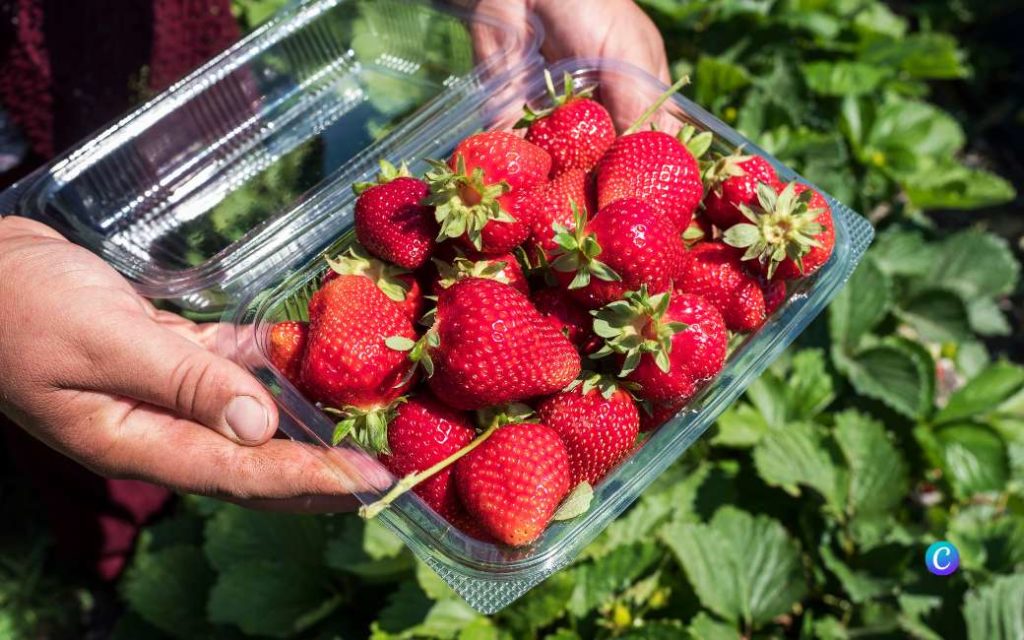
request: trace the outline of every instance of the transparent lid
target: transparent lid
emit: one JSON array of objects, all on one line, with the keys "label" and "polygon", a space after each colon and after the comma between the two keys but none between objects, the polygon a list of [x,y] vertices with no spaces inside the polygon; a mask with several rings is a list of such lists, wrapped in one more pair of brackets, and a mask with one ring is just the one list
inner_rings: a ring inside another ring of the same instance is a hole
[{"label": "transparent lid", "polygon": [[[215,59],[144,106],[0,196],[0,210],[41,219],[97,253],[125,274],[145,296],[173,300],[188,309],[216,311],[264,272],[281,266],[294,251],[298,226],[307,231],[332,214],[342,191],[385,151],[415,136],[420,124],[456,102],[466,92],[538,55],[539,30],[531,22],[516,26],[501,17],[444,4],[402,0],[309,0],[293,5]],[[487,52],[482,60],[474,49]]]}]

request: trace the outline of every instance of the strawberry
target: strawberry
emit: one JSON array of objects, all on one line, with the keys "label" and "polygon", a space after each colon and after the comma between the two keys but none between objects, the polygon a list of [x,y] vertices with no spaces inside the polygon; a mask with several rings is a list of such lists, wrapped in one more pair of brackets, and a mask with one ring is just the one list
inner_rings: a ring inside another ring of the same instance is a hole
[{"label": "strawberry", "polygon": [[370,257],[357,246],[353,246],[346,253],[335,258],[326,258],[330,268],[324,275],[320,285],[323,286],[340,275],[352,275],[365,277],[371,281],[412,321],[416,322],[422,314],[424,298],[421,286],[414,275],[405,270],[388,264],[375,258]]},{"label": "strawberry", "polygon": [[715,376],[722,368],[726,354],[728,334],[720,313],[708,302],[701,297],[682,293],[663,293],[652,296],[643,288],[636,292],[629,292],[623,300],[612,303],[595,313],[594,331],[605,340],[605,346],[594,354],[595,358],[616,354],[622,365],[621,376],[638,385],[636,396],[655,402],[675,402],[689,400],[703,382]]},{"label": "strawberry", "polygon": [[294,385],[300,386],[300,376],[301,366],[308,334],[308,324],[304,322],[286,321],[274,324],[269,331],[269,358],[272,365],[276,368]]},{"label": "strawberry", "polygon": [[[659,131],[640,131],[621,136],[613,143],[595,167],[597,199],[599,211],[620,200],[630,198],[642,201],[654,208],[681,232],[686,229],[703,195],[703,189],[697,160],[684,143],[669,134]],[[701,143],[708,140],[698,135]]]},{"label": "strawberry", "polygon": [[456,408],[477,409],[549,394],[564,387],[577,377],[580,371],[580,357],[570,341],[555,328],[533,306],[527,296],[511,286],[490,279],[469,278],[458,281],[439,294],[434,325],[418,343],[404,343],[403,348],[411,350],[410,358],[423,364],[430,388],[439,399]]},{"label": "strawberry", "polygon": [[[379,457],[383,465],[396,476],[403,477],[415,472],[421,472],[444,460],[474,439],[475,431],[467,416],[440,403],[427,394],[420,394],[397,406],[387,430],[388,453]],[[449,517],[462,510],[451,480],[451,467],[442,470],[416,486],[414,490],[429,506],[443,516]]]},{"label": "strawberry", "polygon": [[677,230],[658,211],[639,200],[628,198],[615,202],[602,210],[588,222],[584,223],[582,213],[577,216],[576,230],[572,233],[560,226],[554,241],[559,245],[552,266],[558,279],[581,305],[590,309],[598,308],[622,297],[625,292],[638,289],[644,284],[654,294],[671,288],[671,279],[684,255],[684,249]]},{"label": "strawberry", "polygon": [[556,431],[542,424],[515,423],[498,428],[488,439],[455,463],[454,476],[459,495],[469,514],[500,542],[515,546],[528,544],[540,536],[570,488],[570,463],[566,448]]},{"label": "strawberry", "polygon": [[570,486],[575,486],[584,481],[595,484],[631,451],[639,431],[640,418],[632,396],[625,390],[598,376],[589,376],[573,385],[567,390],[544,399],[536,409],[541,422],[555,430],[562,439],[569,455],[570,475]]},{"label": "strawberry", "polygon": [[574,203],[588,219],[590,214],[596,211],[591,180],[585,171],[578,169],[569,169],[551,181],[513,194],[516,198],[515,211],[523,213],[523,217],[530,221],[532,243],[545,253],[545,258],[550,259],[552,252],[558,247],[553,238],[556,234],[555,225],[559,225],[571,231],[575,229],[575,219],[572,207]]},{"label": "strawberry", "polygon": [[[355,428],[356,441],[362,444],[379,444],[386,440],[380,437],[385,419],[382,413],[411,383],[410,364],[404,354],[387,346],[386,341],[392,338],[415,339],[416,335],[412,322],[369,278],[351,275],[338,275],[314,294],[309,305],[310,322],[305,355],[300,376],[303,388],[315,399],[345,414],[346,419],[339,423],[336,441]],[[368,432],[361,431],[364,424],[370,428]]]},{"label": "strawberry", "polygon": [[549,72],[545,71],[546,84],[553,107],[536,111],[524,105],[525,116],[516,124],[516,128],[528,127],[525,139],[547,151],[552,159],[551,176],[557,177],[571,170],[590,170],[614,141],[616,134],[611,116],[603,106],[591,98],[595,86],[576,91],[570,74],[566,72],[563,77],[564,93],[558,96]]},{"label": "strawberry", "polygon": [[435,258],[433,262],[436,274],[431,283],[431,291],[436,296],[443,290],[458,281],[470,277],[491,279],[510,285],[525,294],[529,294],[529,287],[521,266],[515,256],[510,253],[497,256],[485,256],[471,253],[468,254],[475,257],[465,257],[460,253],[449,263]]},{"label": "strawberry", "polygon": [[704,171],[704,181],[706,192],[703,203],[705,213],[712,223],[724,230],[747,220],[740,208],[741,205],[750,206],[757,202],[756,186],[761,183],[775,187],[780,183],[773,166],[760,156],[733,154],[725,156],[721,155]]},{"label": "strawberry", "polygon": [[776,275],[785,281],[813,274],[826,263],[834,248],[834,231],[831,209],[821,194],[803,184],[792,182],[781,188],[760,184],[757,188],[757,202],[751,206],[741,205],[746,221],[726,229],[723,239],[729,245],[746,250],[742,258],[749,261],[770,280]]},{"label": "strawberry", "polygon": [[592,317],[561,289],[556,287],[550,287],[536,291],[531,295],[531,299],[538,311],[549,320],[552,325],[561,332],[582,352],[589,353],[596,348],[596,337],[591,330]]},{"label": "strawberry", "polygon": [[381,171],[376,183],[357,183],[353,188],[358,197],[354,209],[354,225],[357,239],[374,256],[406,269],[416,269],[427,261],[434,249],[438,228],[432,207],[422,205],[421,201],[427,197],[429,189],[426,183],[411,176],[405,164],[398,168],[385,160],[380,160]]},{"label": "strawberry", "polygon": [[766,306],[764,293],[757,279],[745,270],[739,251],[719,241],[699,243],[687,251],[674,285],[678,291],[695,294],[703,297],[719,310],[729,330],[744,333],[755,331],[764,323],[766,316]]},{"label": "strawberry", "polygon": [[545,182],[550,171],[551,159],[547,152],[509,132],[495,131],[471,135],[457,145],[448,163],[431,160],[432,169],[426,176],[431,194],[423,203],[436,206],[435,217],[440,226],[438,241],[448,238],[460,238],[468,246],[488,254],[504,254],[525,240],[529,233],[528,220],[519,219],[509,209],[512,203],[509,193]]},{"label": "strawberry", "polygon": [[640,420],[640,429],[641,433],[647,433],[659,427],[677,414],[686,404],[685,400],[677,400],[672,402],[662,403],[648,403],[639,410]]},{"label": "strawberry", "polygon": [[772,280],[768,280],[761,278],[759,282],[762,288],[765,300],[766,314],[770,316],[780,307],[785,300],[787,293],[786,281],[780,278]]}]

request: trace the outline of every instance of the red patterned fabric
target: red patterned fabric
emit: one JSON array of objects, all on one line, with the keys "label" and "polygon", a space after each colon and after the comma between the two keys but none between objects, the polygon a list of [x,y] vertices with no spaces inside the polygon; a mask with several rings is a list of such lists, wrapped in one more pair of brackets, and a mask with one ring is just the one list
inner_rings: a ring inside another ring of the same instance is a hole
[{"label": "red patterned fabric", "polygon": [[[133,101],[145,97],[138,81],[143,78],[152,94],[164,89],[237,40],[240,31],[225,0],[0,0],[0,102],[30,143],[34,155],[15,171],[0,174],[0,188],[130,109]],[[144,482],[102,479],[33,439],[0,415],[0,428],[9,456],[19,473],[30,479],[47,511],[63,567],[77,567],[108,581],[116,578],[126,563],[140,527],[155,516],[171,497],[167,490]]]}]

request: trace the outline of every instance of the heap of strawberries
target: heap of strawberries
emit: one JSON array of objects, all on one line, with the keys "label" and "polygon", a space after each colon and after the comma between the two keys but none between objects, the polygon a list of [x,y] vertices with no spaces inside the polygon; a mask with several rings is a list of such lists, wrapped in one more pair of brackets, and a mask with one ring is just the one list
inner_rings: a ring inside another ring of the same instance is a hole
[{"label": "heap of strawberries", "polygon": [[533,542],[554,517],[578,515],[580,508],[559,509],[569,494],[584,494],[632,451],[640,435],[668,420],[723,368],[730,336],[756,331],[785,299],[787,282],[814,273],[828,260],[834,243],[831,210],[821,195],[799,183],[782,184],[771,165],[758,155],[710,155],[711,135],[686,126],[678,136],[655,130],[629,130],[618,136],[608,111],[586,91],[576,92],[568,75],[561,96],[547,79],[553,105],[543,111],[526,108],[524,137],[510,131],[488,131],[462,139],[446,162],[435,161],[422,179],[384,161],[377,183],[356,185],[355,228],[359,246],[336,258],[309,304],[309,323],[282,322],[270,329],[270,360],[298,389],[338,419],[335,442],[348,437],[376,454],[401,482],[367,513],[371,516],[409,488],[453,525],[474,538],[516,546]]}]

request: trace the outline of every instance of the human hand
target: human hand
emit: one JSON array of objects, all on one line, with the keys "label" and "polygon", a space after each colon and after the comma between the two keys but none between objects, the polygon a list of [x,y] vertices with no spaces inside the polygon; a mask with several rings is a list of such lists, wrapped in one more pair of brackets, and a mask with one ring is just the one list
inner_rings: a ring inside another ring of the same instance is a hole
[{"label": "human hand", "polygon": [[199,325],[157,308],[136,294],[130,284],[99,258],[68,241],[44,225],[19,217],[0,218],[0,380],[0,410],[41,441],[103,476],[147,480],[179,491],[215,496],[256,507],[304,511],[349,510],[356,505],[351,493],[362,489],[351,470],[363,462],[358,453],[343,449],[327,450],[273,437],[279,417],[271,395],[239,366],[211,351],[218,325]]}]

